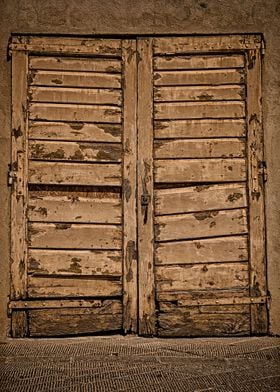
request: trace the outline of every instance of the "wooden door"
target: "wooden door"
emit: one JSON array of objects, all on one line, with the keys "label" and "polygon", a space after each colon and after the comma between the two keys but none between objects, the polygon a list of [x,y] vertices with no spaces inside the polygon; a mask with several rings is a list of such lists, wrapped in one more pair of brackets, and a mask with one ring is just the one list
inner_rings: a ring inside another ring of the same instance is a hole
[{"label": "wooden door", "polygon": [[13,113],[11,181],[12,185],[12,233],[11,272],[12,281],[10,309],[13,336],[58,336],[114,332],[119,331],[162,336],[219,336],[267,333],[265,265],[263,179],[264,170],[261,109],[260,76],[262,40],[259,35],[233,35],[227,36],[122,39],[92,39],[45,37],[13,37],[10,47],[12,53]]},{"label": "wooden door", "polygon": [[138,199],[139,267],[139,329],[141,334],[157,334],[161,336],[213,336],[244,335],[252,333],[267,333],[264,228],[262,127],[260,86],[261,38],[257,36],[187,37],[143,39],[138,40],[139,63],[138,76],[138,137],[139,169],[138,173],[139,195]]},{"label": "wooden door", "polygon": [[135,201],[132,190],[136,188],[136,130],[135,123],[136,111],[135,42],[126,40],[77,39],[67,38],[14,37],[11,46],[12,51],[13,99],[12,170],[13,183],[12,194],[12,249],[11,266],[12,284],[10,305],[13,336],[48,336],[73,335],[137,330],[136,216]]}]

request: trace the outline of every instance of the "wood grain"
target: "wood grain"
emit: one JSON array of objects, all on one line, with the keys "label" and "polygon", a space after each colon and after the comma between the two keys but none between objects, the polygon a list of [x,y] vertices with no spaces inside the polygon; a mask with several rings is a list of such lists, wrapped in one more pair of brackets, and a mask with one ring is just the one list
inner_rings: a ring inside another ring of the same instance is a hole
[{"label": "wood grain", "polygon": [[63,248],[76,249],[122,249],[121,238],[121,227],[116,225],[86,224],[54,223],[56,224],[48,223],[31,223],[28,225],[29,239],[29,246],[35,248],[54,248],[59,249]]},{"label": "wood grain", "polygon": [[102,58],[84,58],[48,56],[29,56],[29,69],[52,70],[77,71],[88,72],[109,72],[116,73],[121,72],[121,61],[116,59]]}]

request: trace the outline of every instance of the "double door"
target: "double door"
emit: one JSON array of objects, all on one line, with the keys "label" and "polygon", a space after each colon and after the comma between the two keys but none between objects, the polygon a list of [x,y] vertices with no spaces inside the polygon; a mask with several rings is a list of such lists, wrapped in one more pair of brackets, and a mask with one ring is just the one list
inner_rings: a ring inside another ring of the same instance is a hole
[{"label": "double door", "polygon": [[264,234],[263,175],[264,168],[260,97],[261,36],[233,36],[168,37],[129,39],[116,39],[37,37],[14,37],[11,44],[13,113],[11,181],[12,185],[11,218],[11,300],[9,305],[12,336],[60,336],[120,332],[154,336],[225,336],[267,332]]}]

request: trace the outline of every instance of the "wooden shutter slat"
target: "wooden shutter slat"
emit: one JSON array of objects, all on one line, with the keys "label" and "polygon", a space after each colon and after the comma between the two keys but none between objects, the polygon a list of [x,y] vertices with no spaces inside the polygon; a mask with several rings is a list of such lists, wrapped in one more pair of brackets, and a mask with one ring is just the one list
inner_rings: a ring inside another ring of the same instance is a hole
[{"label": "wooden shutter slat", "polygon": [[163,241],[209,237],[221,236],[226,235],[243,234],[248,232],[246,209],[236,209],[232,210],[210,211],[185,214],[162,216],[155,217],[156,231],[156,241]]},{"label": "wooden shutter slat", "polygon": [[244,67],[244,57],[242,54],[234,55],[205,55],[201,56],[201,55],[190,56],[154,57],[154,69],[159,70],[165,70],[198,69],[204,69],[227,68],[240,68]]},{"label": "wooden shutter slat", "polygon": [[121,110],[118,106],[100,105],[84,105],[66,104],[44,103],[31,103],[29,107],[30,111],[30,119],[33,120],[64,121],[74,121],[85,122],[90,121],[94,122],[115,123],[121,123]]},{"label": "wooden shutter slat", "polygon": [[233,101],[226,101],[222,102],[189,102],[179,103],[175,102],[161,103],[154,103],[154,115],[155,119],[169,119],[189,119],[218,118],[243,118],[245,115],[245,105],[243,102]]},{"label": "wooden shutter slat", "polygon": [[72,249],[121,249],[121,227],[116,225],[86,224],[54,223],[29,223],[28,227],[29,239],[29,246],[33,248],[54,248],[61,249],[65,248]]},{"label": "wooden shutter slat", "polygon": [[154,121],[154,126],[155,138],[196,138],[219,137],[242,137],[246,135],[246,126],[245,119],[193,119],[191,120],[182,120],[160,121],[158,120]]},{"label": "wooden shutter slat", "polygon": [[89,223],[113,223],[120,224],[121,222],[122,211],[121,200],[118,198],[101,198],[74,196],[72,194],[68,196],[52,196],[48,195],[35,197],[37,196],[35,195],[29,198],[28,211],[28,218],[30,222],[34,221],[41,222],[66,222]]},{"label": "wooden shutter slat", "polygon": [[196,240],[192,240],[166,243],[160,243],[156,245],[155,260],[157,265],[184,264],[209,263],[213,263],[241,261],[248,261],[248,240],[247,236],[227,236],[229,237],[213,238]]},{"label": "wooden shutter slat", "polygon": [[29,121],[29,139],[50,140],[80,141],[103,142],[121,142],[121,124],[105,124],[103,123],[99,124],[79,122],[55,122],[33,121]]},{"label": "wooden shutter slat", "polygon": [[45,56],[35,57],[31,56],[29,60],[29,69],[52,70],[77,71],[80,72],[109,72],[116,73],[121,72],[121,62],[120,60],[104,58],[81,58],[67,57],[51,57]]},{"label": "wooden shutter slat", "polygon": [[32,159],[44,160],[61,161],[72,161],[95,162],[121,162],[122,146],[121,144],[103,143],[74,142],[48,141],[29,141],[29,158]]},{"label": "wooden shutter slat", "polygon": [[70,163],[52,162],[30,161],[29,166],[29,184],[46,184],[69,185],[83,185],[87,186],[92,185],[102,185],[121,186],[121,164],[104,164]]},{"label": "wooden shutter slat", "polygon": [[155,215],[160,215],[181,213],[212,210],[227,209],[245,207],[247,206],[247,190],[245,184],[225,184],[221,185],[211,185],[182,188],[163,189],[155,190]]},{"label": "wooden shutter slat", "polygon": [[30,249],[28,260],[28,274],[35,276],[44,275],[73,275],[80,276],[84,275],[121,277],[122,273],[122,255],[121,251],[94,251],[78,250],[74,251],[56,250]]},{"label": "wooden shutter slat", "polygon": [[156,160],[154,163],[155,171],[155,183],[200,182],[246,181],[246,164],[245,159],[240,158],[230,159],[214,159],[179,159],[175,160],[169,159]]},{"label": "wooden shutter slat", "polygon": [[82,89],[78,88],[60,87],[31,87],[29,90],[29,99],[33,102],[61,103],[94,104],[105,104],[116,105],[120,106],[122,102],[122,98],[121,91],[116,89],[96,89],[92,88],[90,89],[86,88]]},{"label": "wooden shutter slat", "polygon": [[162,159],[165,158],[210,158],[245,157],[245,140],[233,138],[231,139],[199,139],[201,140],[193,139],[166,140],[154,141],[154,157]]},{"label": "wooden shutter slat", "polygon": [[193,70],[185,71],[159,71],[155,73],[154,78],[154,82],[155,86],[167,86],[190,85],[218,85],[239,84],[244,82],[244,71],[241,69],[223,69],[221,70],[199,70],[191,71]]}]

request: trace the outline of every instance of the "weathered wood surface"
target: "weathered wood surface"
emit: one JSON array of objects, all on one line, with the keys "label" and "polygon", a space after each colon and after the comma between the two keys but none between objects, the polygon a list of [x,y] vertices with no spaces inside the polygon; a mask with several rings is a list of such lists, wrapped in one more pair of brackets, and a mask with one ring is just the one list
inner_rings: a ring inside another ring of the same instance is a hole
[{"label": "weathered wood surface", "polygon": [[29,246],[35,248],[55,248],[59,249],[63,248],[76,249],[122,249],[121,239],[122,241],[122,233],[121,226],[113,225],[89,224],[51,223],[29,223],[28,227],[29,239]]},{"label": "weathered wood surface", "polygon": [[85,275],[96,276],[105,276],[120,277],[122,274],[122,256],[121,251],[102,251],[98,250],[90,251],[72,250],[74,251],[57,250],[29,249],[28,260],[28,274],[35,276],[44,275],[74,275],[81,276]]},{"label": "weathered wood surface", "polygon": [[206,303],[206,305],[208,301],[212,304],[216,304],[220,303],[223,304],[223,301],[228,301],[232,304],[234,299],[242,300],[247,302],[249,298],[249,286],[245,287],[240,287],[220,289],[210,288],[206,289],[200,288],[196,290],[188,290],[188,289],[177,291],[169,291],[157,292],[157,301],[167,302],[171,301],[178,304],[182,303],[183,306],[191,306],[195,301],[195,305]]},{"label": "weathered wood surface", "polygon": [[81,334],[103,333],[113,331],[118,331],[122,329],[122,306],[120,301],[114,300],[104,300],[101,308],[92,308],[48,309],[32,310],[28,311],[29,319],[29,328],[31,337],[44,336],[59,336],[76,335],[78,330],[80,335]]},{"label": "weathered wood surface", "polygon": [[156,276],[156,282],[157,292],[174,292],[182,290],[187,290],[212,289],[210,290],[225,289],[244,288],[248,287],[248,264],[245,262],[237,262],[235,263],[224,263],[197,265],[162,266],[156,266],[155,270]]},{"label": "weathered wood surface", "polygon": [[232,210],[208,211],[185,214],[159,216],[155,218],[155,236],[157,241],[164,241],[186,239],[198,238],[228,235],[243,234],[248,232],[247,223],[247,213],[246,209],[236,209]]},{"label": "weathered wood surface", "polygon": [[154,82],[155,86],[167,86],[190,85],[208,85],[239,84],[244,82],[244,73],[243,69],[221,69],[217,70],[209,70],[169,71],[159,71],[154,74]]},{"label": "weathered wood surface", "polygon": [[50,222],[66,222],[89,223],[115,223],[120,224],[122,219],[122,211],[121,200],[116,198],[101,198],[74,196],[72,194],[68,196],[54,196],[48,195],[40,196],[36,196],[36,193],[31,193],[28,206],[28,217],[29,221]]},{"label": "weathered wood surface", "polygon": [[101,143],[79,142],[46,141],[41,141],[31,140],[29,143],[29,158],[39,160],[65,161],[98,162],[121,162],[122,156],[122,145],[119,143]]},{"label": "weathered wood surface", "polygon": [[243,35],[232,34],[232,35],[209,36],[175,37],[160,37],[154,39],[154,55],[161,54],[180,54],[198,52],[200,55],[200,52],[217,52],[215,51],[232,52],[235,50],[244,50],[252,48],[260,48],[262,39],[261,34]]},{"label": "weathered wood surface", "polygon": [[159,326],[158,331],[159,336],[167,337],[208,336],[242,336],[250,334],[250,318],[249,314],[215,313],[217,314],[209,313],[200,313],[198,306],[197,308],[188,308],[185,310],[178,310],[167,313],[160,313],[158,317]]},{"label": "weathered wood surface", "polygon": [[69,87],[106,88],[121,88],[121,79],[120,75],[116,74],[112,74],[103,72],[83,72],[61,71],[38,71],[32,70],[29,75],[29,84],[35,86],[52,86]]},{"label": "weathered wood surface", "polygon": [[[52,70],[77,71],[90,72],[101,72],[116,73],[121,72],[121,61],[116,59],[104,58],[85,58],[66,57],[34,56],[30,56],[29,61],[29,69]],[[220,61],[227,63],[226,57],[225,60]]]},{"label": "weathered wood surface", "polygon": [[154,69],[159,70],[170,70],[193,69],[211,69],[220,68],[218,69],[227,68],[240,68],[244,67],[244,58],[243,54],[225,55],[227,54],[221,55],[218,54],[214,55],[209,55],[205,54],[203,55],[189,56],[155,57],[154,60]]},{"label": "weathered wood surface", "polygon": [[9,304],[9,309],[41,309],[70,308],[98,308],[102,307],[102,299],[65,299],[48,299],[43,301],[39,299],[31,300],[27,299],[24,301],[11,301]]},{"label": "weathered wood surface", "polygon": [[157,103],[154,104],[154,113],[155,119],[161,119],[159,120],[168,119],[189,119],[218,118],[241,118],[245,116],[245,106],[244,102],[240,101],[221,101],[217,102],[183,102],[175,103],[177,102]]},{"label": "weathered wood surface", "polygon": [[[26,180],[27,164],[26,139],[27,87],[27,80],[28,58],[26,53],[21,52],[13,53],[12,60],[12,134],[11,165],[12,173],[16,178],[12,186],[11,199],[11,258],[10,262],[11,284],[11,299],[16,299],[25,298],[26,294],[26,271],[27,267],[26,258],[27,251],[26,246],[26,213],[27,195]],[[16,329],[22,330],[26,327],[20,325],[22,319],[18,313],[14,320],[14,329],[13,333],[17,335]]]},{"label": "weathered wood surface", "polygon": [[122,284],[120,279],[90,277],[86,276],[82,278],[76,277],[43,277],[39,276],[35,277],[28,275],[28,294],[29,298],[46,298],[83,297],[99,297],[122,296]]},{"label": "weathered wood surface", "polygon": [[166,243],[160,243],[156,245],[155,256],[155,263],[158,265],[185,264],[210,263],[218,263],[240,261],[248,261],[248,240],[247,236],[229,236],[227,237],[183,241]]},{"label": "weathered wood surface", "polygon": [[164,189],[159,189],[155,190],[155,215],[161,215],[201,211],[238,208],[247,206],[247,194],[246,185],[242,183],[228,183],[230,184],[204,185],[191,187]]},{"label": "weathered wood surface", "polygon": [[[137,123],[138,129],[138,155],[139,157],[138,168],[138,252],[139,258],[138,262],[139,284],[138,288],[139,302],[139,331],[140,335],[154,335],[156,331],[155,302],[155,293],[153,263],[153,257],[154,253],[153,244],[153,143],[153,128],[152,124],[153,118],[153,92],[152,69],[152,56],[153,44],[152,39],[138,39],[137,45],[138,57],[138,119]],[[145,195],[147,199],[147,205],[141,205],[141,195]]]},{"label": "weathered wood surface", "polygon": [[163,307],[170,310],[176,306],[180,307],[191,306],[195,306],[199,305],[203,311],[204,308],[209,306],[215,311],[219,312],[220,305],[226,306],[229,310],[231,308],[235,310],[241,308],[246,309],[246,312],[249,312],[249,307],[252,303],[265,304],[267,299],[264,297],[255,298],[253,299],[247,296],[240,296],[240,292],[237,297],[233,291],[229,291],[225,297],[222,297],[222,293],[215,299],[212,294],[212,298],[184,299],[183,300],[179,299],[175,300],[169,299],[169,302],[163,298],[159,303],[159,307]]},{"label": "weathered wood surface", "polygon": [[11,334],[13,338],[22,338],[27,336],[28,332],[28,327],[27,312],[22,310],[18,310],[20,311],[12,311],[11,318]]},{"label": "weathered wood surface", "polygon": [[182,120],[160,121],[158,120],[154,121],[154,128],[155,138],[163,139],[164,138],[196,138],[219,137],[242,137],[246,136],[246,125],[245,120],[239,119],[207,119],[197,120]]},{"label": "weathered wood surface", "polygon": [[246,181],[246,163],[245,159],[239,158],[234,159],[179,159],[175,160],[169,159],[156,160],[154,163],[155,172],[154,170],[155,182],[160,183],[197,182],[215,182]]},{"label": "weathered wood surface", "polygon": [[94,122],[115,123],[121,123],[121,110],[118,106],[102,105],[88,105],[66,104],[44,103],[31,103],[29,106],[30,115],[30,119],[33,120],[64,121],[74,121],[85,122],[90,121]]},{"label": "weathered wood surface", "polygon": [[[246,60],[247,64],[247,88],[248,92],[247,103],[248,148],[248,175],[249,197],[249,213],[250,235],[250,296],[255,297],[266,295],[267,291],[266,276],[265,232],[264,190],[263,163],[263,139],[261,95],[261,54],[259,50],[252,50],[247,52]],[[251,305],[251,332],[258,334],[267,333],[268,323],[266,306]]]},{"label": "weathered wood surface", "polygon": [[90,104],[107,104],[116,105],[120,106],[122,102],[121,90],[113,89],[97,89],[79,88],[47,87],[31,87],[29,90],[29,100],[33,102],[67,103]]},{"label": "weathered wood surface", "polygon": [[101,142],[121,142],[121,124],[107,124],[103,123],[99,124],[78,122],[55,122],[33,121],[29,121],[29,139],[48,140],[48,139],[70,141],[78,141]]},{"label": "weathered wood surface", "polygon": [[10,45],[10,49],[15,50],[27,50],[40,53],[54,53],[59,55],[63,54],[78,55],[99,55],[111,57],[117,56],[121,57],[121,40],[117,39],[87,38],[62,37],[40,36],[30,36],[26,37],[20,36],[13,36],[12,41]]},{"label": "weathered wood surface", "polygon": [[135,193],[137,188],[137,163],[136,159],[137,153],[137,73],[136,44],[135,40],[124,40],[122,44],[123,56],[124,83],[123,98],[124,103],[123,110],[123,152],[123,191],[122,195],[123,207],[123,302],[123,329],[125,333],[131,332],[138,333],[138,295],[137,230],[137,202]]},{"label": "weathered wood surface", "polygon": [[154,158],[222,158],[245,157],[245,139],[230,138],[230,141],[227,137],[223,139],[188,139],[166,140],[156,140],[154,143]]},{"label": "weathered wood surface", "polygon": [[224,313],[233,314],[249,314],[250,307],[249,303],[245,304],[222,304],[224,303],[216,304],[204,304],[203,302],[197,306],[198,305],[191,305],[195,308],[190,310],[190,305],[185,303],[184,301],[178,301],[178,303],[176,304],[172,302],[159,302],[159,311],[163,313],[178,311],[183,311],[190,312],[190,314],[192,310],[198,311],[199,314],[226,314]]},{"label": "weathered wood surface", "polygon": [[87,186],[92,185],[102,185],[121,186],[121,164],[100,164],[72,163],[50,162],[30,161],[29,166],[29,178],[28,180],[30,184],[48,184],[71,185],[83,185]]},{"label": "weathered wood surface", "polygon": [[223,85],[221,86],[180,86],[160,87],[156,87],[154,91],[154,102],[188,101],[205,101],[228,100],[240,100],[244,99],[245,95],[245,87],[240,85]]}]

